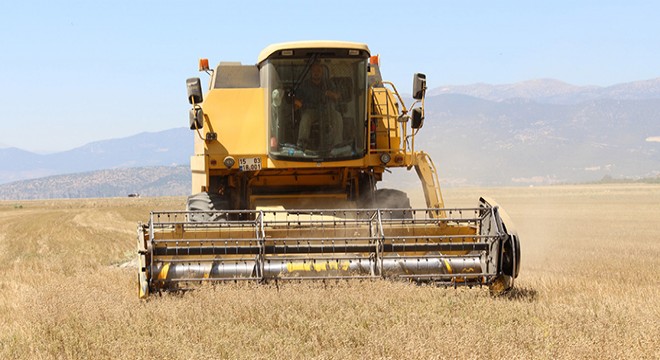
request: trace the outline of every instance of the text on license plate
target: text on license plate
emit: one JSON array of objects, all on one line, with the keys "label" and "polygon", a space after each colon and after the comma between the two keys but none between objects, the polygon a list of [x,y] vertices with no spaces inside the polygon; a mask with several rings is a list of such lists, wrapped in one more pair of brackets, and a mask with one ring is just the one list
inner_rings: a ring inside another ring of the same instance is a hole
[{"label": "text on license plate", "polygon": [[251,158],[239,158],[238,160],[239,170],[242,171],[254,171],[261,170],[262,168],[261,158],[259,157],[255,157]]}]

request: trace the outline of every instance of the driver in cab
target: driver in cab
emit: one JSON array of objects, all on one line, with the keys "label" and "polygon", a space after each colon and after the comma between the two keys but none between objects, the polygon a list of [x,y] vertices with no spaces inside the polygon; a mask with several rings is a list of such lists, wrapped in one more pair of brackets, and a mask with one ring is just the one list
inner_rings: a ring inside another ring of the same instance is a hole
[{"label": "driver in cab", "polygon": [[340,100],[340,94],[328,80],[325,74],[325,67],[319,63],[311,64],[309,76],[302,84],[294,102],[295,109],[302,109],[302,114],[299,127],[298,142],[298,146],[303,149],[307,148],[309,144],[312,124],[316,122],[326,122],[329,126],[329,134],[323,134],[329,137],[332,146],[342,143],[343,125],[343,121],[340,113],[336,111],[333,105]]}]

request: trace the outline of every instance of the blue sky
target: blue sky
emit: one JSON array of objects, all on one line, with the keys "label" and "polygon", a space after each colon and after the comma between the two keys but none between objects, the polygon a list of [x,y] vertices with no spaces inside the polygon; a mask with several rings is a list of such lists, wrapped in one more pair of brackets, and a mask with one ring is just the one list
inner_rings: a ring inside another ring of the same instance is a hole
[{"label": "blue sky", "polygon": [[186,126],[188,104],[185,98],[185,78],[206,75],[197,73],[198,58],[207,57],[213,65],[221,60],[255,64],[259,52],[271,42],[324,39],[366,42],[374,54],[380,54],[383,75],[404,92],[410,92],[413,72],[427,73],[429,87],[478,83],[503,84],[538,78],[553,78],[577,85],[607,85],[660,77],[660,2],[647,1],[287,1],[26,1],[0,3],[0,147],[13,146],[32,151],[56,151],[67,150],[93,141]]}]

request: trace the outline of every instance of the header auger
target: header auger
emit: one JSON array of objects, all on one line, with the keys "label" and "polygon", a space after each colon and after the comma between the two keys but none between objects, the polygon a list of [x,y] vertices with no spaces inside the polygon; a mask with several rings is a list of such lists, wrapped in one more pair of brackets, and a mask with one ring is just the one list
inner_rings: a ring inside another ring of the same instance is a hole
[{"label": "header auger", "polygon": [[[211,71],[206,60],[200,61],[200,69],[210,74],[209,90],[203,95],[200,78],[187,79],[191,129],[197,133],[191,162],[192,192],[185,211],[152,212],[148,223],[138,225],[139,295],[142,299],[154,292],[185,289],[196,283],[246,280],[261,281],[300,279],[396,278],[447,285],[487,285],[495,294],[511,288],[518,274],[520,259],[519,240],[512,223],[495,202],[481,197],[474,208],[451,209],[444,206],[434,164],[426,153],[415,150],[415,136],[423,126],[426,76],[414,74],[412,106],[407,107],[393,84],[382,80],[377,56],[372,56],[366,44],[328,41],[273,44],[262,51],[255,66],[223,62]],[[412,209],[407,195],[400,190],[376,188],[384,172],[390,167],[416,168],[425,195],[426,209]]]}]

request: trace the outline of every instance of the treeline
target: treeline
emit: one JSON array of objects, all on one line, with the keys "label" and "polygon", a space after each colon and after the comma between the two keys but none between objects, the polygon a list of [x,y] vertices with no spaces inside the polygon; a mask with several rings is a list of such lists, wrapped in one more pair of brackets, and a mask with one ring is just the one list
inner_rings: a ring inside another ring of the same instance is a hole
[{"label": "treeline", "polygon": [[30,180],[26,180],[0,185],[0,200],[28,200],[39,199],[72,198],[123,197],[131,194],[139,194],[143,196],[180,196],[189,194],[191,185],[190,169],[186,166],[177,166],[171,167],[162,166],[158,167],[123,168],[54,176]]},{"label": "treeline", "polygon": [[616,178],[606,175],[598,181],[592,183],[601,184],[620,184],[633,183],[656,184],[660,184],[660,176],[639,178]]}]

